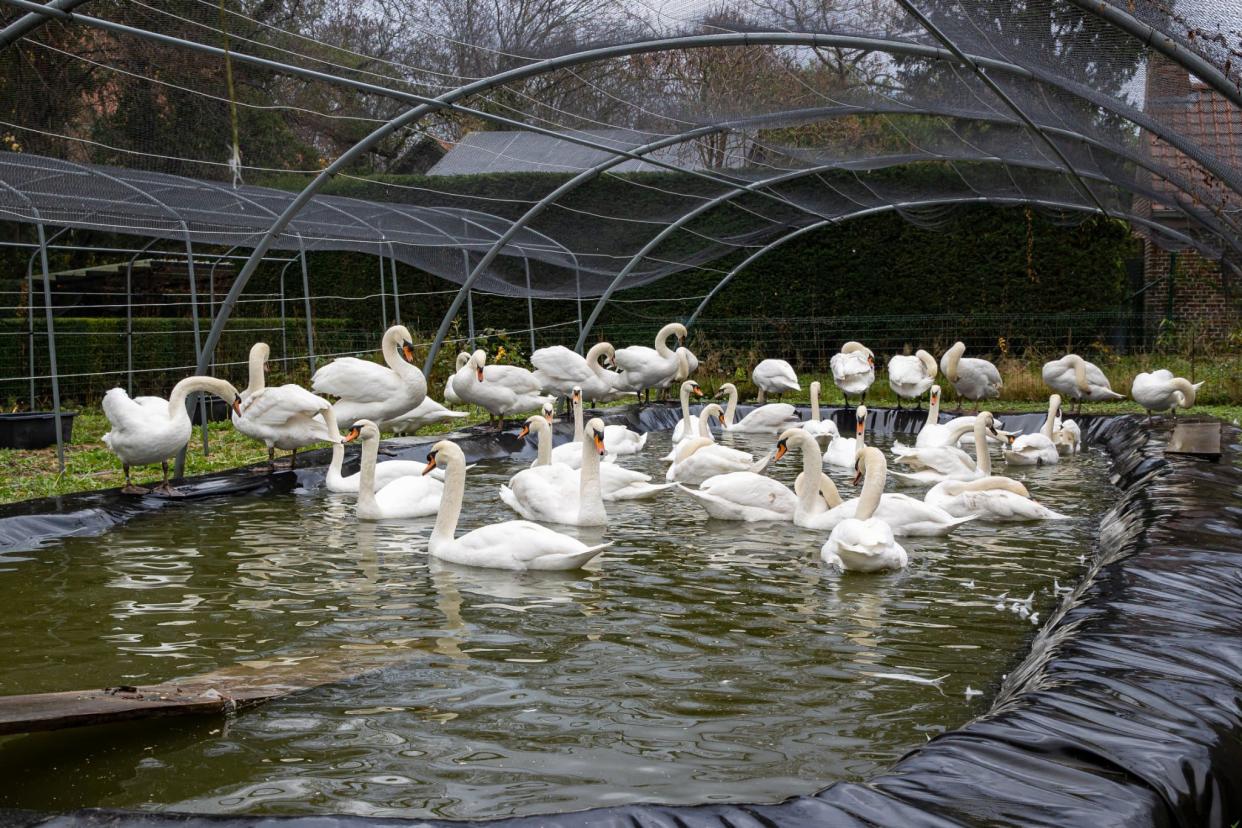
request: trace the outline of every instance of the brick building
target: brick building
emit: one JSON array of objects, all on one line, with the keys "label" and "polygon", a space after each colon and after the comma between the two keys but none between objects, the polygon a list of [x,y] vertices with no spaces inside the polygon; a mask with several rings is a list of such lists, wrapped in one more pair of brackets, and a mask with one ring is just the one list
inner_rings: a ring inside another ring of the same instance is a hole
[{"label": "brick building", "polygon": [[[1221,338],[1242,329],[1242,278],[1191,250],[1172,254],[1145,240],[1144,245],[1144,314],[1150,319],[1202,322],[1204,333]],[[1211,154],[1230,169],[1242,171],[1242,112],[1232,103],[1187,73],[1186,69],[1161,57],[1149,62],[1146,89],[1145,111]],[[1242,213],[1242,201],[1192,159],[1164,142],[1151,138],[1145,147],[1153,160],[1174,169],[1179,175],[1202,186],[1214,202],[1204,205],[1212,209]],[[1187,223],[1177,212],[1149,203],[1145,204],[1153,217],[1178,229]],[[1151,182],[1155,190],[1171,191],[1171,185],[1157,178]],[[1177,264],[1170,282],[1171,263]]]}]

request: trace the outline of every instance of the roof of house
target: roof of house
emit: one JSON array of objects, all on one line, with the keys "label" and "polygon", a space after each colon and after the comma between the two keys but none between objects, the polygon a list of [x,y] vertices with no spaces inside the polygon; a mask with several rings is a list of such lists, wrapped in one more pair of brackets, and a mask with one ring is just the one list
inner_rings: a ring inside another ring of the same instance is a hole
[{"label": "roof of house", "polygon": [[[1182,94],[1167,94],[1148,100],[1147,111],[1194,145],[1209,153],[1229,169],[1242,171],[1242,110],[1221,95],[1188,75],[1183,88],[1175,91]],[[1237,195],[1216,179],[1193,159],[1167,143],[1153,138],[1148,143],[1148,150],[1153,161],[1171,168],[1183,177],[1219,197],[1220,203],[1212,206],[1240,207]],[[1172,193],[1174,188],[1167,182],[1158,179],[1154,184],[1156,191]]]}]

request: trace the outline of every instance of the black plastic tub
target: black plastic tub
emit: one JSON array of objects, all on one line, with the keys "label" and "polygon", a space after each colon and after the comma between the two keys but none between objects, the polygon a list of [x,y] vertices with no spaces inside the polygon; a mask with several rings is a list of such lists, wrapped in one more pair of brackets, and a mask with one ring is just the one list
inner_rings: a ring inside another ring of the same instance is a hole
[{"label": "black plastic tub", "polygon": [[[0,413],[0,448],[19,449],[42,449],[56,444],[56,416],[54,412]],[[73,422],[77,412],[61,412],[60,417],[63,441],[67,443],[71,442]]]},{"label": "black plastic tub", "polygon": [[[1085,440],[1109,452],[1117,494],[1102,518],[1086,578],[1064,598],[1022,661],[1006,678],[991,710],[970,723],[932,739],[865,783],[835,783],[817,793],[774,804],[635,805],[480,823],[495,828],[669,828],[891,826],[938,828],[1233,827],[1242,819],[1242,500],[1241,432],[1227,425],[1223,433],[1224,456],[1219,463],[1164,454],[1169,421],[1150,426],[1141,416],[1081,417]],[[166,503],[153,497],[124,499],[112,491],[0,507],[0,549],[14,542],[24,547],[68,533],[94,534]],[[312,825],[329,828],[393,825],[447,826],[465,823],[336,815],[292,817],[87,809],[60,814],[0,811],[0,823],[35,826],[135,826],[166,828]],[[186,482],[192,494],[205,497],[240,491],[285,491],[319,482],[323,470],[310,468],[263,477],[233,471]],[[507,434],[473,429],[457,438],[468,458],[524,455],[531,450]],[[608,418],[645,430],[671,427],[678,417],[675,410],[655,407],[614,412]],[[918,412],[872,411],[869,426],[892,433],[914,433],[925,416]],[[414,438],[385,445],[406,460],[424,456],[433,438]],[[1031,430],[1043,415],[1005,417],[1007,427]]]},{"label": "black plastic tub", "polygon": [[[206,410],[208,423],[231,421],[231,408],[230,404],[214,396],[210,396],[207,401]],[[201,425],[203,407],[201,403],[195,402],[191,412],[191,421],[193,425]]]}]

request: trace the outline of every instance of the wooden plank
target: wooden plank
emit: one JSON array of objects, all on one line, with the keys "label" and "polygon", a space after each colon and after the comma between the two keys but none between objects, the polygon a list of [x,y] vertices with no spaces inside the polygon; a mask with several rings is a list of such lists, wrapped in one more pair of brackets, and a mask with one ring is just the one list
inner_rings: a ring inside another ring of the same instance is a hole
[{"label": "wooden plank", "polygon": [[1214,422],[1178,422],[1174,428],[1173,434],[1166,449],[1166,454],[1175,454],[1192,456],[1218,462],[1222,455],[1222,424],[1218,421]]}]

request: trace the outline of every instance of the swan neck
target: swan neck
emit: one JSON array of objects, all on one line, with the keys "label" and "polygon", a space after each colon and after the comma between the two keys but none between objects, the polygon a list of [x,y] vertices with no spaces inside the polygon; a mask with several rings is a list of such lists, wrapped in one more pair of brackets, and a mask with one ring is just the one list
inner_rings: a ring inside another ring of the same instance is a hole
[{"label": "swan neck", "polygon": [[873,517],[879,506],[881,497],[885,484],[886,472],[882,456],[870,455],[865,465],[865,479],[855,517],[860,520],[867,520]]},{"label": "swan neck", "polygon": [[342,478],[342,471],[344,455],[344,443],[338,440],[333,442],[331,448],[332,452],[331,459],[326,475],[326,479],[329,484],[333,484],[339,482]]},{"label": "swan neck", "polygon": [[361,453],[361,463],[358,498],[357,502],[360,509],[364,507],[375,505],[375,475],[379,444],[379,438],[368,439],[364,438]]},{"label": "swan neck", "polygon": [[939,421],[939,395],[934,402],[929,402],[927,417],[924,428],[925,427],[937,424]]},{"label": "swan neck", "polygon": [[545,420],[542,423],[536,422],[535,427],[538,438],[538,450],[537,459],[535,463],[535,467],[551,465],[552,461],[552,434],[550,425]]},{"label": "swan neck", "polygon": [[597,377],[602,379],[606,379],[606,372],[600,361],[609,346],[607,342],[598,342],[588,352],[586,358],[588,366],[592,373]]},{"label": "swan neck", "polygon": [[1084,360],[1076,355],[1070,355],[1069,358],[1074,368],[1075,382],[1076,388],[1080,394],[1088,394],[1090,390],[1086,375],[1086,364]]},{"label": "swan neck", "polygon": [[680,395],[681,409],[683,424],[683,436],[686,437],[690,436],[691,422],[692,418],[689,401],[691,390],[687,385],[683,384],[680,390]]},{"label": "swan neck", "polygon": [[1059,407],[1057,403],[1050,401],[1047,415],[1040,432],[1046,437],[1050,439],[1052,438],[1054,431],[1055,418],[1057,409]]},{"label": "swan neck", "polygon": [[600,456],[593,439],[585,435],[580,442],[582,453],[580,475],[580,492],[579,515],[580,522],[585,523],[592,520],[598,521],[601,516],[606,514],[602,496],[602,489],[600,475]]},{"label": "swan neck", "polygon": [[714,436],[710,427],[710,414],[707,406],[705,406],[699,415],[699,437],[705,439],[710,443],[715,443]]},{"label": "swan neck", "polygon": [[1183,408],[1189,408],[1194,406],[1196,397],[1196,390],[1194,385],[1188,380],[1184,378],[1178,377],[1170,381],[1170,387],[1182,397],[1178,407]]},{"label": "swan neck", "polygon": [[917,358],[922,362],[929,377],[933,379],[937,376],[938,367],[934,358],[931,354],[924,350],[920,349],[916,353]]},{"label": "swan neck", "polygon": [[459,455],[452,455],[447,460],[445,474],[445,483],[440,507],[431,536],[432,541],[450,541],[454,538],[463,502],[466,471],[464,457]]},{"label": "swan neck", "polygon": [[986,426],[983,420],[977,417],[974,426],[974,438],[976,457],[976,468],[985,476],[991,475],[992,471],[990,453],[986,438]]},{"label": "swan neck", "polygon": [[945,374],[952,383],[957,383],[959,376],[959,363],[965,349],[964,346],[954,345],[946,354]]},{"label": "swan neck", "polygon": [[738,393],[736,387],[730,387],[728,394],[728,400],[724,416],[724,427],[729,428],[734,424],[734,420],[738,399]]},{"label": "swan neck", "polygon": [[250,351],[248,362],[248,385],[246,393],[250,396],[264,389],[265,385],[264,359],[262,353],[262,348],[256,346]]},{"label": "swan neck", "polygon": [[572,402],[574,413],[574,430],[573,439],[576,443],[582,441],[584,430],[584,421],[583,406],[580,399]]},{"label": "swan neck", "polygon": [[819,397],[820,383],[818,381],[811,383],[810,392],[811,419],[816,422],[820,422],[820,410]]},{"label": "swan neck", "polygon": [[[805,514],[815,514],[823,509],[817,508],[816,501],[822,489],[826,490],[830,485],[832,493],[836,494],[836,503],[832,503],[832,498],[828,498],[832,506],[841,501],[835,485],[828,476],[823,474],[822,463],[822,453],[816,440],[808,435],[798,434],[788,438],[795,441],[802,453],[802,459],[804,482],[803,489],[798,495],[798,508]],[[826,479],[828,486],[823,485]]]},{"label": "swan neck", "polygon": [[661,328],[656,337],[655,344],[655,350],[659,353],[662,358],[667,359],[677,356],[667,345],[667,339],[676,333],[676,329],[675,324],[671,323]]},{"label": "swan neck", "polygon": [[188,416],[185,404],[189,394],[198,391],[210,393],[230,404],[233,403],[236,392],[232,385],[225,380],[206,376],[193,376],[184,379],[177,383],[170,395],[168,412],[171,419],[181,415]]}]

